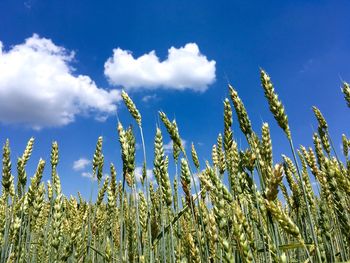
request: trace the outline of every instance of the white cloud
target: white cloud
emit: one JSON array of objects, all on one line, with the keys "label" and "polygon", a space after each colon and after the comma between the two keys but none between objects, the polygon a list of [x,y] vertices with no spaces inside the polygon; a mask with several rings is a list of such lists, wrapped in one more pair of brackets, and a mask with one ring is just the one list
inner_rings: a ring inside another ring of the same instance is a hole
[{"label": "white cloud", "polygon": [[[89,172],[82,172],[81,175],[83,177],[91,179],[93,181],[97,181],[97,177],[95,176],[93,176],[93,174]],[[108,178],[109,176],[109,174],[105,173],[102,178],[102,180],[104,180]]]},{"label": "white cloud", "polygon": [[[142,168],[143,170],[142,166],[139,166],[135,168],[135,178],[137,182],[141,182],[142,174]],[[149,181],[153,181],[154,180],[153,173],[152,169],[146,169],[146,174]]]},{"label": "white cloud", "polygon": [[164,88],[178,90],[190,89],[201,92],[205,91],[215,80],[216,61],[212,60],[208,60],[200,51],[196,43],[189,43],[182,47],[178,48],[172,47],[168,50],[168,56],[164,61],[160,61],[154,50],[137,58],[133,58],[132,52],[118,48],[113,50],[113,56],[108,59],[104,66],[104,72],[109,81],[112,85],[120,85],[128,89],[135,89],[140,88],[149,89]]},{"label": "white cloud", "polygon": [[91,162],[91,161],[85,158],[81,158],[79,159],[75,161],[74,160],[73,166],[73,170],[78,171],[84,170]]},{"label": "white cloud", "polygon": [[94,181],[98,180],[97,179],[96,177],[97,176],[93,177],[93,174],[88,172],[83,172],[82,171],[81,176],[84,177],[88,178]]},{"label": "white cloud", "polygon": [[[170,141],[166,144],[163,145],[163,147],[165,154],[171,154],[173,151],[173,142],[172,140]],[[186,147],[186,142],[187,144],[186,140],[181,139],[182,144],[185,149]]]},{"label": "white cloud", "polygon": [[112,90],[108,91],[97,87],[93,80],[89,76],[73,74],[74,70],[71,65],[74,60],[74,52],[69,52],[63,47],[55,45],[50,39],[42,38],[35,34],[31,37],[26,39],[24,43],[13,46],[8,50],[4,50],[2,43],[0,41],[0,122],[7,123],[20,123],[33,128],[38,129],[45,127],[66,125],[74,121],[77,115],[87,115],[94,114],[98,120],[102,120],[116,111],[116,107],[115,103],[120,100],[120,91],[116,90]]},{"label": "white cloud", "polygon": [[147,95],[142,98],[142,101],[146,103],[148,103],[148,102],[157,100],[158,98],[156,94],[152,94],[154,95]]}]

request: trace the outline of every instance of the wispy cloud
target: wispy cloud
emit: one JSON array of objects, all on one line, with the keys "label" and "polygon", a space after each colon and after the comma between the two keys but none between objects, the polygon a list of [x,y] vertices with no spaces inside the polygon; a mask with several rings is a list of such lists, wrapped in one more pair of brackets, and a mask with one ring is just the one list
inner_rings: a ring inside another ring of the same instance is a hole
[{"label": "wispy cloud", "polygon": [[116,111],[116,104],[120,99],[120,91],[116,90],[106,90],[98,87],[95,83],[89,76],[74,74],[74,70],[72,66],[75,54],[60,46],[55,45],[52,40],[40,37],[35,34],[31,37],[26,39],[24,43],[13,46],[9,50],[5,50],[1,41],[0,42],[0,122],[7,123],[20,123],[36,129],[53,126],[63,126],[73,122],[78,115],[92,115],[101,120]]},{"label": "wispy cloud", "polygon": [[312,59],[308,59],[302,66],[301,71],[300,69],[300,73],[304,73],[308,71],[312,66],[314,64],[314,60]]},{"label": "wispy cloud", "polygon": [[[143,170],[142,166],[139,166],[135,168],[135,178],[137,182],[141,182],[142,174],[142,168]],[[153,181],[154,179],[153,173],[152,169],[146,169],[146,174],[149,181]]]},{"label": "wispy cloud", "polygon": [[90,166],[91,161],[85,158],[81,158],[79,159],[75,161],[74,160],[73,166],[73,170],[78,171],[84,170],[89,164]]},{"label": "wispy cloud", "polygon": [[[171,154],[173,150],[173,142],[172,140],[170,141],[166,144],[163,145],[164,150],[165,154]],[[184,148],[186,148],[186,144],[187,144],[186,140],[181,139],[182,144]]]},{"label": "wispy cloud", "polygon": [[[95,176],[93,176],[93,174],[89,172],[82,172],[81,175],[83,177],[91,179],[93,181],[97,181],[97,177]],[[102,178],[104,181],[108,176],[109,178],[109,174],[105,173]]]},{"label": "wispy cloud", "polygon": [[83,177],[88,178],[92,180],[97,180],[96,176],[95,178],[94,178],[92,173],[88,172],[82,172],[81,175]]},{"label": "wispy cloud", "polygon": [[159,99],[157,95],[155,94],[151,95],[147,95],[142,98],[142,101],[146,103],[151,102],[149,101],[154,101]]},{"label": "wispy cloud", "polygon": [[168,50],[168,56],[164,61],[160,61],[154,50],[137,58],[133,58],[132,52],[118,48],[113,50],[113,56],[106,61],[104,68],[104,72],[109,81],[112,85],[120,85],[126,88],[135,90],[140,88],[147,89],[165,88],[166,89],[180,90],[189,89],[201,92],[205,91],[215,80],[216,62],[213,60],[208,60],[206,56],[201,53],[196,43],[189,43],[182,47],[178,48],[172,47]]}]

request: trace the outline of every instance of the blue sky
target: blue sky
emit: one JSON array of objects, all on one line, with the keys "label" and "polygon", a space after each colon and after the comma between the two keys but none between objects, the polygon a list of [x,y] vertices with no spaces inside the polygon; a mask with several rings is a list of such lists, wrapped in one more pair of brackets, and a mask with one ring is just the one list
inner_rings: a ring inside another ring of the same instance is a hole
[{"label": "blue sky", "polygon": [[[78,190],[85,194],[90,192],[90,181],[80,175],[91,171],[91,164],[80,170],[73,169],[74,162],[82,158],[91,159],[98,136],[104,136],[105,171],[108,172],[108,163],[113,162],[117,167],[120,175],[121,162],[116,128],[117,114],[124,125],[135,124],[118,97],[122,85],[126,88],[142,113],[149,161],[152,161],[153,145],[158,110],[163,110],[171,118],[176,118],[182,136],[188,146],[194,141],[202,162],[210,156],[211,148],[223,126],[222,115],[223,106],[222,102],[227,95],[227,79],[234,85],[245,104],[256,131],[260,131],[262,121],[270,122],[276,162],[280,160],[280,154],[289,150],[286,139],[275,123],[268,109],[259,80],[259,67],[263,68],[270,74],[281,99],[285,104],[296,145],[312,145],[312,133],[317,127],[310,107],[317,105],[325,116],[339,151],[341,133],[348,133],[350,126],[348,111],[340,90],[341,80],[350,81],[350,29],[348,21],[350,6],[348,1],[126,1],[75,1],[1,0],[0,5],[0,69],[0,102],[0,141],[2,145],[9,137],[14,161],[21,155],[27,140],[33,135],[36,140],[33,154],[28,166],[28,175],[32,175],[40,157],[49,161],[50,143],[56,139],[60,147],[60,161],[59,172],[65,194],[75,194]],[[244,146],[244,139],[234,118],[234,137]],[[114,56],[111,71],[106,74],[105,63]],[[129,55],[134,63],[117,63]],[[135,75],[138,69],[147,74],[131,84],[141,74]],[[168,58],[168,51],[172,46],[175,59]],[[138,150],[138,166],[142,161],[142,153]],[[164,131],[165,144],[169,142],[169,138]],[[42,100],[47,94],[52,100]],[[117,56],[115,51],[118,47],[121,53]],[[49,179],[48,169],[44,179]],[[169,77],[164,80],[162,72]],[[141,55],[145,61],[137,60]],[[153,57],[148,53],[154,50]]]}]

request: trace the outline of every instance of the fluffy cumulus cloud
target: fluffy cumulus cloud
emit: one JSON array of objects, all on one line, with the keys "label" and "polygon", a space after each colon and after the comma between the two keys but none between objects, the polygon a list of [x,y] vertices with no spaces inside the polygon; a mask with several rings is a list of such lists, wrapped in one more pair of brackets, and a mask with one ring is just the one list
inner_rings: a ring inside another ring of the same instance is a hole
[{"label": "fluffy cumulus cloud", "polygon": [[196,43],[189,43],[182,47],[178,48],[172,47],[168,50],[168,55],[166,59],[161,62],[154,50],[135,59],[131,52],[118,48],[113,50],[113,56],[108,59],[104,66],[104,72],[109,81],[112,85],[120,85],[130,90],[140,88],[149,89],[164,88],[178,90],[190,89],[201,92],[206,90],[215,80],[216,61],[212,60],[208,60],[206,56],[201,53]]},{"label": "fluffy cumulus cloud", "polygon": [[75,161],[74,160],[73,166],[73,170],[78,171],[84,170],[89,164],[90,166],[91,161],[85,158],[81,158],[79,159]]},{"label": "fluffy cumulus cloud", "polygon": [[74,70],[71,65],[74,60],[74,53],[68,51],[63,47],[55,45],[50,39],[42,38],[35,34],[31,37],[26,39],[24,43],[16,45],[5,51],[3,44],[0,41],[0,122],[7,123],[20,123],[38,129],[45,127],[66,125],[74,121],[77,115],[89,115],[93,114],[97,120],[103,120],[108,116],[116,111],[116,104],[120,99],[120,92],[116,90],[106,90],[98,87],[89,76],[74,74]]}]

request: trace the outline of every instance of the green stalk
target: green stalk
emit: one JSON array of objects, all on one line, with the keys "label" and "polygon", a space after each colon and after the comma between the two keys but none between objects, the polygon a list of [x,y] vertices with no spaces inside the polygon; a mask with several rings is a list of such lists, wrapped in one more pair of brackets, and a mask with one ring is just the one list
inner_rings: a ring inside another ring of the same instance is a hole
[{"label": "green stalk", "polygon": [[309,204],[307,197],[303,179],[301,175],[299,165],[296,156],[293,144],[292,139],[291,137],[288,137],[288,139],[291,149],[293,156],[294,161],[296,165],[297,171],[301,186],[302,186],[303,197],[306,205],[308,218],[309,223],[312,235],[313,240],[315,244],[316,254],[317,252],[317,257],[319,262],[322,262],[322,258],[320,252],[318,244],[317,236],[316,235],[312,217],[310,209]]},{"label": "green stalk", "polygon": [[[170,226],[175,224],[181,217],[186,211],[189,207],[187,204],[182,210],[180,210],[170,223],[164,228],[164,233],[166,233],[170,230]],[[158,242],[162,237],[162,230],[152,241],[152,246],[155,247]],[[193,200],[197,200],[202,193],[203,193],[205,189],[202,189],[193,199]]]},{"label": "green stalk", "polygon": [[135,197],[136,215],[136,227],[137,235],[138,251],[140,257],[142,255],[141,240],[141,231],[139,213],[139,209],[138,202],[136,198],[136,188],[135,184],[132,188],[133,193]]},{"label": "green stalk", "polygon": [[[200,206],[199,199],[197,201],[197,205],[200,217],[200,220],[201,226],[203,230],[203,235],[205,242],[205,248],[207,258],[206,258],[208,261],[208,257],[207,255],[209,255],[207,243],[207,240],[204,226],[203,222],[203,218],[202,211]],[[196,196],[200,196],[198,194],[197,188],[192,170],[188,164],[191,176],[194,186]],[[200,244],[200,242],[197,224],[195,224],[196,234],[197,234],[198,244]],[[189,165],[189,161],[187,155],[185,151],[183,151],[186,161]],[[199,252],[200,250],[201,260],[203,256],[202,254],[202,250],[200,248]],[[193,206],[193,204],[192,204],[195,200],[191,198],[191,205]],[[193,207],[190,207],[193,214],[194,215],[193,211]]]},{"label": "green stalk", "polygon": [[[144,163],[146,171],[145,186],[146,184],[146,192],[147,210],[147,228],[149,243],[150,243],[152,239],[151,232],[150,212],[150,204],[149,199],[150,201],[149,192],[149,185],[147,173],[147,169],[146,152],[144,137],[143,132],[142,125],[139,125],[139,128],[141,137],[143,153]],[[149,258],[150,262],[153,262],[153,252],[149,245],[148,249],[149,251]]]}]

